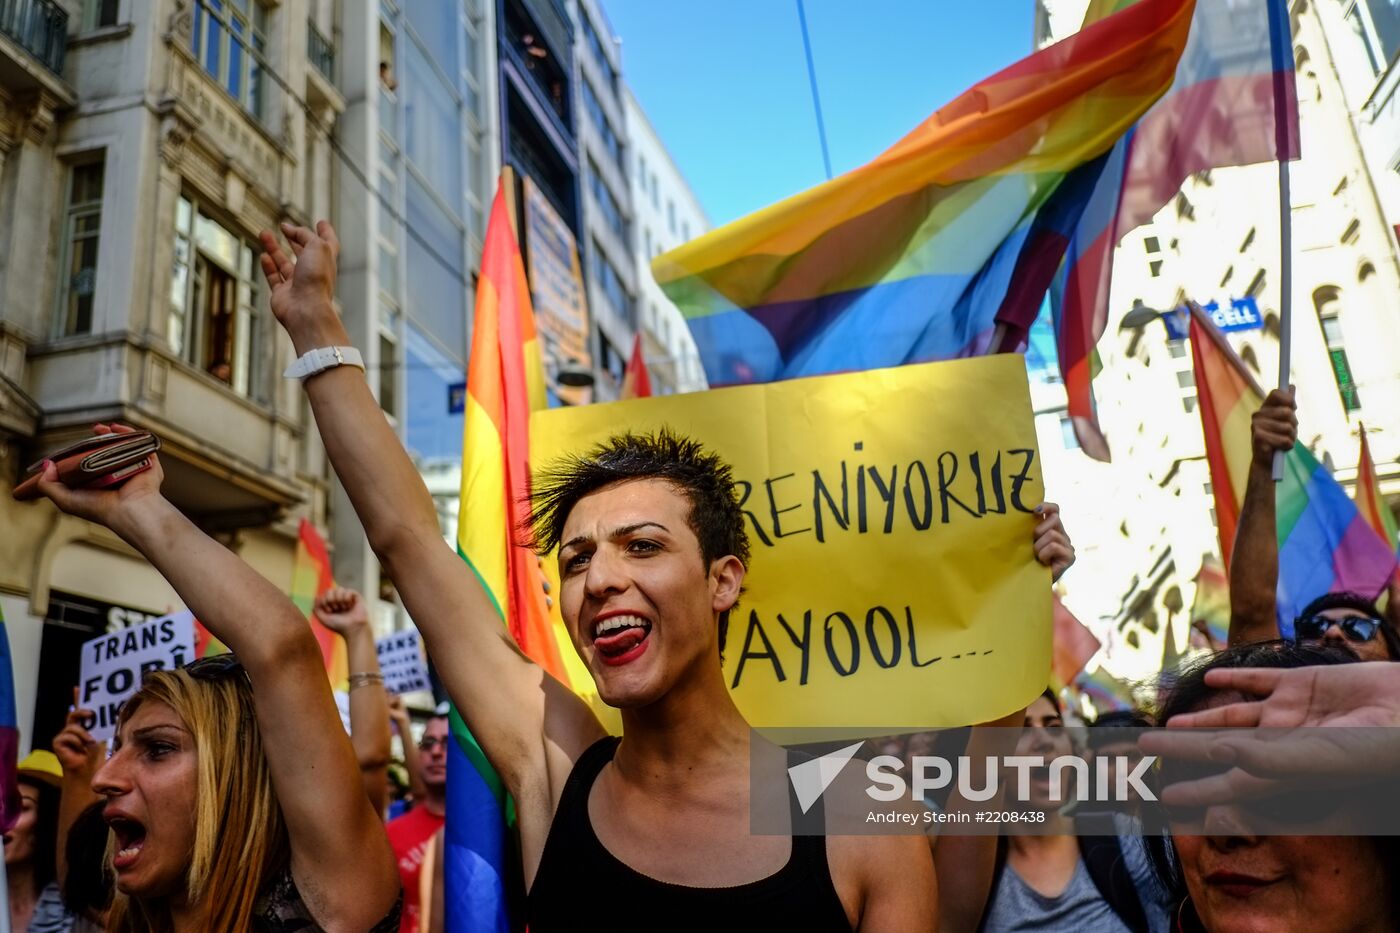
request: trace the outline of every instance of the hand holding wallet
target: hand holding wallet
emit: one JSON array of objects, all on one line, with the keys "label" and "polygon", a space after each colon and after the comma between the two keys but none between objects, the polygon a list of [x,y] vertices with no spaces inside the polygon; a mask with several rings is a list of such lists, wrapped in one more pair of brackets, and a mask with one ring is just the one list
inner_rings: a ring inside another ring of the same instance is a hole
[{"label": "hand holding wallet", "polygon": [[[53,461],[57,469],[59,481],[70,488],[100,488],[116,486],[151,466],[150,456],[160,449],[160,439],[150,432],[113,433],[93,436],[49,455],[44,459]],[[28,477],[14,488],[12,495],[15,500],[29,500],[41,497],[38,485],[45,461],[41,460],[28,468]]]}]

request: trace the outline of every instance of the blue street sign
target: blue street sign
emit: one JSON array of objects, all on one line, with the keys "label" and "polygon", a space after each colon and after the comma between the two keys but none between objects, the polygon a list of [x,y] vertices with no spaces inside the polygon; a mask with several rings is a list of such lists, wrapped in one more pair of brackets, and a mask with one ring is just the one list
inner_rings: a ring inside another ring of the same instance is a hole
[{"label": "blue street sign", "polygon": [[[1214,300],[1202,307],[1221,331],[1228,333],[1262,328],[1263,322],[1256,300],[1252,295],[1232,300],[1228,307],[1222,308],[1219,302]],[[1189,312],[1183,307],[1162,315],[1171,340],[1182,340],[1188,338]]]},{"label": "blue street sign", "polygon": [[464,413],[465,407],[466,389],[467,385],[465,381],[448,385],[448,396],[447,400],[448,414],[452,415]]}]

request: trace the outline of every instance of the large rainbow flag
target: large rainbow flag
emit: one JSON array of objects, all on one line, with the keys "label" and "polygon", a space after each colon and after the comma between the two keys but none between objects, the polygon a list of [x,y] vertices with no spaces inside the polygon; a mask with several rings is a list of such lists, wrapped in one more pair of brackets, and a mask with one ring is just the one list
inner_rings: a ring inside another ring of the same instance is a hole
[{"label": "large rainbow flag", "polygon": [[[457,533],[459,553],[487,591],[500,617],[525,654],[565,684],[570,682],[558,649],[539,560],[513,533],[527,516],[529,483],[529,415],[547,405],[543,369],[525,273],[506,193],[513,181],[508,173],[500,180],[489,218],[477,291],[466,395],[460,520]],[[515,859],[508,830],[512,807],[498,776],[454,708],[451,719],[455,742],[449,744],[445,871],[445,916],[448,933],[511,930],[509,894],[516,881],[511,868]]]},{"label": "large rainbow flag", "polygon": [[1375,463],[1370,450],[1367,434],[1363,424],[1360,431],[1360,451],[1355,491],[1355,502],[1364,521],[1393,549],[1400,545],[1400,533],[1394,516],[1381,494]]},{"label": "large rainbow flag", "polygon": [[[1188,176],[1208,169],[1299,157],[1300,149],[1294,65],[1286,0],[1215,0],[1197,4],[1185,51],[1181,54],[1172,87],[1105,156],[1103,170],[1089,182],[1093,192],[1078,208],[1064,265],[1052,291],[1060,366],[1068,397],[1068,409],[1083,451],[1100,460],[1108,460],[1109,450],[1098,424],[1091,384],[1097,365],[1095,347],[1106,326],[1114,249],[1124,234],[1144,224],[1173,199]],[[1147,0],[1094,0],[1085,18],[1086,29]]]},{"label": "large rainbow flag", "polygon": [[13,667],[7,631],[2,607],[0,610],[0,833],[6,833],[13,828],[20,814],[22,806],[17,782],[18,753],[20,740],[14,689]]},{"label": "large rainbow flag", "polygon": [[[1300,443],[1284,456],[1285,474],[1276,491],[1278,542],[1278,582],[1276,608],[1281,635],[1291,636],[1293,619],[1308,602],[1331,591],[1352,591],[1375,599],[1396,570],[1396,554],[1363,520],[1358,510],[1328,470]],[[1228,570],[1252,457],[1251,416],[1263,403],[1265,395],[1212,322],[1197,307],[1191,315],[1190,333],[1201,420],[1213,487],[1222,553]]]},{"label": "large rainbow flag", "polygon": [[1143,0],[975,85],[867,165],[728,225],[654,259],[654,277],[687,317],[712,387],[976,355],[988,351],[999,323],[1009,332],[1001,346],[1014,345],[1035,318],[1077,216],[1073,206],[1092,191],[1093,178],[1078,177],[1071,196],[1053,197],[1073,172],[1103,156],[1170,86],[1191,27],[1195,0]]}]

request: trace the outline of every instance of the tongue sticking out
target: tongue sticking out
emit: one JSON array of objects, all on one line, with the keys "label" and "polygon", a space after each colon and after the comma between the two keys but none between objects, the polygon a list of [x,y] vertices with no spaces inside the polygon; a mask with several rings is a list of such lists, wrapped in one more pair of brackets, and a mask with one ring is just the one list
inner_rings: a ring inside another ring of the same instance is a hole
[{"label": "tongue sticking out", "polygon": [[597,637],[594,643],[598,651],[606,657],[616,657],[626,654],[642,642],[649,635],[649,629],[638,626],[622,629]]}]

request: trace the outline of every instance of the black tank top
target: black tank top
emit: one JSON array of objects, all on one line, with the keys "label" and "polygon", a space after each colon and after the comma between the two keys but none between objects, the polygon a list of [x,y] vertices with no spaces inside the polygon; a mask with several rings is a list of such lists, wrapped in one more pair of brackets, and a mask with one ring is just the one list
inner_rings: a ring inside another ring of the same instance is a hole
[{"label": "black tank top", "polygon": [[[613,757],[620,739],[608,736],[589,747],[576,762],[563,791],[528,898],[528,926],[531,933],[604,930],[614,933],[670,931],[754,931],[801,930],[805,933],[850,933],[851,927],[832,880],[823,836],[792,836],[790,860],[776,873],[757,881],[732,887],[700,888],[667,883],[642,874],[609,853],[595,834],[588,813],[588,795],[600,771]],[[820,819],[820,800],[803,820]]]}]

